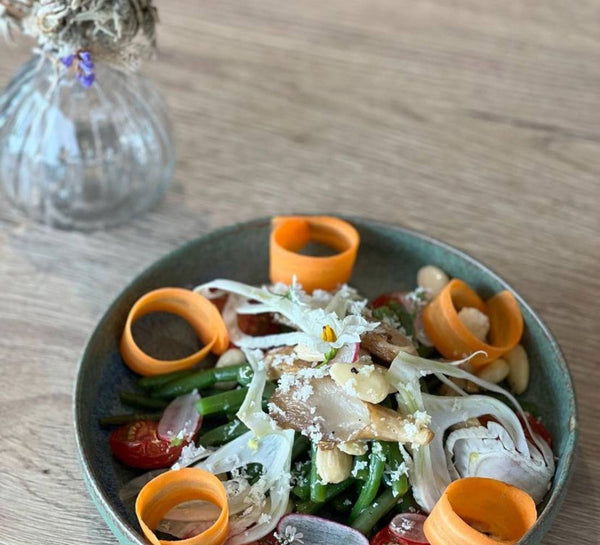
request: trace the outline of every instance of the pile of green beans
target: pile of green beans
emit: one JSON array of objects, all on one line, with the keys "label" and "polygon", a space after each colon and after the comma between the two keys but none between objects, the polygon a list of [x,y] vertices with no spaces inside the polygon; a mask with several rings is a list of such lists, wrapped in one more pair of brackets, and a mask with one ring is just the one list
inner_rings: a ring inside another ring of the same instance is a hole
[{"label": "pile of green beans", "polygon": [[[253,377],[251,367],[247,363],[228,367],[179,371],[169,374],[140,378],[137,384],[144,393],[126,392],[120,394],[121,404],[144,411],[140,412],[115,415],[99,419],[99,424],[103,427],[117,426],[144,419],[159,420],[163,411],[172,399],[196,390],[200,391],[202,397],[197,404],[198,413],[204,416],[213,416],[217,418],[234,418],[242,403],[248,390],[247,386]],[[210,434],[215,431],[214,435],[209,435],[208,444],[215,445],[219,442],[217,427],[213,430],[208,429],[206,420],[202,428],[202,436]],[[239,387],[228,391],[218,390],[213,387],[226,382],[237,383]],[[274,384],[268,383],[263,398],[268,399],[274,391]],[[223,436],[223,443],[237,437],[236,433]],[[248,431],[242,424],[238,429]]]},{"label": "pile of green beans", "polygon": [[[317,447],[308,438],[296,433],[291,457],[293,462],[292,474],[295,480],[291,493],[296,502],[295,511],[308,514],[316,514],[337,520],[351,526],[365,534],[369,534],[403,499],[409,488],[406,475],[394,480],[389,477],[401,467],[403,460],[398,444],[375,441],[371,442],[369,452],[355,457],[351,477],[337,484],[324,484],[319,477],[316,464]],[[196,443],[206,447],[218,447],[239,437],[249,430],[235,415],[245,399],[252,376],[252,371],[248,363],[229,367],[182,371],[160,376],[142,378],[137,382],[142,393],[126,392],[119,395],[122,404],[139,409],[144,412],[111,416],[100,420],[102,427],[120,425],[142,419],[159,420],[164,409],[172,399],[196,390],[200,392],[202,398],[195,404],[199,414],[205,417]],[[275,391],[275,383],[267,382],[263,396],[263,405]],[[261,466],[247,468],[247,472],[254,480],[258,479],[262,471]],[[232,389],[223,390],[219,383],[230,382],[237,384]]]},{"label": "pile of green beans", "polygon": [[319,478],[316,465],[316,446],[312,444],[310,451],[292,471],[296,483],[292,489],[292,497],[296,499],[295,511],[307,514],[316,514],[345,523],[367,534],[402,500],[408,490],[408,481],[405,475],[395,480],[384,478],[384,471],[395,472],[404,462],[397,443],[392,443],[373,441],[369,453],[355,457],[351,477],[337,484],[323,484]]}]

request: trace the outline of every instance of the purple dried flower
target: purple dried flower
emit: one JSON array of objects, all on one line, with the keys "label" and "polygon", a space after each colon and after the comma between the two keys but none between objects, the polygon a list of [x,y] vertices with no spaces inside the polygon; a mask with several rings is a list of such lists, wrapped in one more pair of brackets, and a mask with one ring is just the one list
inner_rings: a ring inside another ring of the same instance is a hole
[{"label": "purple dried flower", "polygon": [[63,64],[65,67],[69,68],[72,66],[75,59],[75,56],[76,55],[72,54],[61,58],[60,60]]},{"label": "purple dried flower", "polygon": [[94,64],[92,60],[92,54],[88,51],[79,51],[75,53],[61,58],[59,59],[65,67],[70,68],[74,66],[76,69],[76,78],[84,88],[89,88],[95,82]]},{"label": "purple dried flower", "polygon": [[82,86],[86,88],[86,89],[91,87],[95,80],[95,75],[94,73],[86,74],[82,72],[79,72],[76,77],[76,79],[80,82]]},{"label": "purple dried flower", "polygon": [[78,56],[80,60],[87,63],[91,63],[92,61],[91,53],[88,51],[82,51],[78,53]]},{"label": "purple dried flower", "polygon": [[94,71],[94,64],[91,62],[89,62],[81,60],[78,64],[78,70],[88,75],[92,74]]}]

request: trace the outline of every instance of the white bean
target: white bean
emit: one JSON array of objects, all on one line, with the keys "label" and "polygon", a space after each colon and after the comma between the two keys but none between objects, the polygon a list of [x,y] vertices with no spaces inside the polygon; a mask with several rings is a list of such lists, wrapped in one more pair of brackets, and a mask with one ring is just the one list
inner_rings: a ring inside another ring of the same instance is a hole
[{"label": "white bean", "polygon": [[458,316],[461,321],[467,328],[472,333],[480,340],[485,342],[488,333],[490,328],[490,322],[488,316],[477,309],[472,307],[464,307],[458,312]]},{"label": "white bean", "polygon": [[329,449],[324,449],[318,446],[316,456],[316,464],[317,472],[321,480],[325,484],[331,483],[335,484],[343,481],[350,477],[352,466],[352,456],[341,451],[336,447]]},{"label": "white bean", "polygon": [[337,384],[341,386],[348,392],[354,395],[363,401],[377,404],[384,400],[387,396],[389,392],[389,386],[386,375],[386,371],[383,367],[372,364],[357,363],[334,363],[330,368],[330,375]]},{"label": "white bean", "polygon": [[436,297],[449,282],[449,277],[443,270],[436,266],[432,265],[427,265],[421,268],[420,268],[417,274],[417,285],[429,292],[432,297]]},{"label": "white bean", "polygon": [[509,365],[504,359],[498,358],[477,371],[476,375],[483,380],[496,384],[502,382],[507,376],[509,372]]},{"label": "white bean", "polygon": [[509,366],[508,381],[512,391],[516,394],[521,394],[527,389],[530,378],[530,366],[527,354],[523,346],[519,344],[517,346],[503,356]]},{"label": "white bean", "polygon": [[[215,367],[220,368],[238,365],[246,362],[246,358],[242,350],[235,348],[230,348],[221,355],[217,361]],[[216,389],[229,390],[233,388],[237,385],[237,381],[230,381],[226,382],[218,382],[215,386]]]}]

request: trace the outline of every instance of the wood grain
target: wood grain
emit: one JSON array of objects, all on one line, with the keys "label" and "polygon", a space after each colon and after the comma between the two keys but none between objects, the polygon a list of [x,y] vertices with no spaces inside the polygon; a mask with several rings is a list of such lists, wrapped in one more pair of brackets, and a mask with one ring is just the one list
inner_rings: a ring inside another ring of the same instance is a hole
[{"label": "wood grain", "polygon": [[[221,225],[258,216],[290,212],[338,212],[381,218],[421,230],[470,252],[508,279],[543,316],[561,343],[575,378],[580,408],[581,444],[577,469],[563,510],[544,545],[597,544],[600,519],[600,430],[597,407],[600,390],[598,297],[600,293],[600,12],[597,1],[519,0],[484,2],[473,0],[305,0],[298,2],[235,0],[162,0],[159,59],[147,67],[172,108],[178,143],[178,162],[172,189],[156,210],[122,228],[90,234],[60,232],[27,222],[2,199],[0,203],[0,362],[2,431],[0,442],[0,544],[107,544],[115,542],[88,498],[77,467],[72,434],[71,397],[77,359],[96,321],[122,287],[148,264],[181,243]],[[28,44],[20,38],[16,46],[3,46],[0,58],[0,84],[4,85],[15,68],[28,57]]]}]

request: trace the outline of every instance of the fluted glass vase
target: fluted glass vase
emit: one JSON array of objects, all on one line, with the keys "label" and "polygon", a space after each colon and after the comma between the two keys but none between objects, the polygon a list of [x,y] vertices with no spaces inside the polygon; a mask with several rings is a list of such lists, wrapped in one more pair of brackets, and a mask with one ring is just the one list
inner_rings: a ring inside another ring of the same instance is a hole
[{"label": "fluted glass vase", "polygon": [[87,89],[70,71],[50,60],[34,56],[16,75],[0,97],[0,184],[12,202],[32,218],[57,227],[79,229],[97,229],[121,223],[152,206],[164,192],[171,178],[175,155],[167,107],[152,83],[139,74],[122,71],[108,65],[96,62],[94,83]]}]

